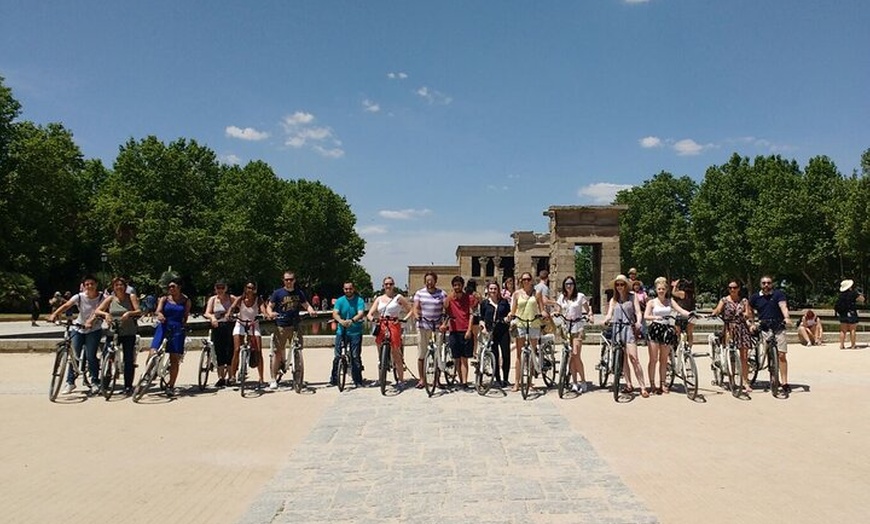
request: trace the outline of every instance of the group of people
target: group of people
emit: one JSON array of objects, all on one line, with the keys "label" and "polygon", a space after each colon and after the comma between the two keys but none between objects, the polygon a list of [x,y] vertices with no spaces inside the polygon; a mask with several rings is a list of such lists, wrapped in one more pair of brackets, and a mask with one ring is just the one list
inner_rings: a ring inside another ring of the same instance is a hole
[{"label": "group of people", "polygon": [[[488,280],[483,295],[477,291],[476,281],[454,276],[449,293],[437,287],[438,275],[429,271],[424,277],[424,287],[416,291],[410,300],[397,292],[393,277],[383,279],[383,292],[368,307],[351,282],[344,282],[342,295],[333,304],[332,316],[337,326],[329,384],[337,384],[337,369],[343,344],[350,348],[352,381],[358,386],[363,385],[361,354],[364,318],[376,323],[376,345],[389,338],[400,389],[405,386],[401,323],[413,318],[418,328],[417,368],[420,378],[415,387],[425,388],[424,360],[432,334],[444,337],[454,359],[459,387],[468,388],[469,361],[474,358],[480,332],[488,336],[496,359],[495,380],[500,387],[518,389],[521,352],[527,342],[535,351],[543,331],[552,331],[557,323],[565,323],[571,346],[570,362],[571,388],[580,395],[588,389],[582,354],[584,326],[595,321],[589,299],[579,290],[574,276],[565,277],[557,294],[551,291],[548,270],[541,270],[536,281],[530,272],[521,273],[518,287],[510,276],[501,284]],[[614,277],[603,321],[625,345],[625,388],[632,392],[636,381],[642,397],[668,393],[665,377],[669,353],[682,329],[691,344],[693,322],[679,323],[677,315],[688,318],[695,308],[693,287],[686,281],[657,278],[649,296],[633,267],[627,274]],[[297,287],[295,273],[286,271],[281,285],[265,301],[258,295],[256,282],[246,282],[241,295],[231,295],[225,281],[217,281],[205,309],[217,360],[218,388],[231,386],[237,371],[242,340],[248,334],[252,351],[251,365],[258,370],[260,387],[265,385],[260,319],[275,320],[277,349],[271,363],[270,390],[279,387],[275,378],[283,364],[287,341],[297,334],[301,312],[315,315],[315,308],[301,288]],[[123,277],[114,277],[109,295],[100,291],[93,275],[82,279],[82,290],[62,303],[50,315],[51,322],[69,309],[79,311],[72,340],[76,353],[82,353],[92,378],[99,375],[98,347],[104,333],[103,321],[115,325],[124,357],[124,393],[132,395],[137,321],[144,314],[138,297]],[[771,334],[777,338],[783,388],[789,390],[785,327],[792,324],[783,291],[774,288],[772,277],[765,275],[760,279],[760,291],[744,298],[739,280],[728,281],[728,293],[720,299],[711,314],[724,320],[724,342],[735,340],[740,351],[742,371],[746,377],[752,329],[761,329],[765,341]],[[166,351],[170,356],[170,372],[167,394],[173,397],[192,303],[173,279],[155,305],[157,325],[150,349],[157,349],[166,339]],[[856,305],[864,302],[864,295],[855,289],[852,280],[843,280],[836,309],[841,322],[840,348],[849,334],[855,349]],[[809,310],[800,321],[799,337],[806,344],[822,343],[821,321]],[[642,339],[648,343],[649,357],[646,375],[640,362],[637,346]],[[72,372],[63,391],[67,394],[76,388]],[[510,380],[512,341],[515,351],[513,385]]]}]

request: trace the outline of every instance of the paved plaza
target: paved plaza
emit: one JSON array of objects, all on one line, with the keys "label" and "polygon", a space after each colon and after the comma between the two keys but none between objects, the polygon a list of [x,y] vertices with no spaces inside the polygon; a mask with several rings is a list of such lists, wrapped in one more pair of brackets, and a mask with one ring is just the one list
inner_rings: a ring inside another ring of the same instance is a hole
[{"label": "paved plaza", "polygon": [[[794,393],[780,401],[758,389],[749,400],[738,400],[710,385],[709,360],[700,358],[702,396],[696,403],[677,393],[615,404],[608,391],[597,390],[560,400],[554,391],[538,390],[533,400],[495,389],[486,397],[464,391],[439,391],[432,400],[419,390],[392,391],[384,398],[376,387],[339,391],[324,385],[332,353],[324,348],[305,351],[310,389],[300,396],[288,389],[243,399],[233,389],[198,391],[195,387],[195,354],[182,365],[182,396],[171,401],[155,391],[138,406],[120,397],[108,401],[85,396],[80,389],[52,404],[47,399],[51,354],[1,354],[0,407],[4,416],[0,431],[0,458],[5,474],[0,477],[0,508],[5,522],[87,522],[121,519],[128,522],[458,522],[752,522],[820,522],[864,520],[870,462],[864,458],[870,423],[868,349],[840,352],[833,343],[811,349],[792,344],[789,353]],[[364,348],[367,378],[374,378],[376,364],[374,347]],[[590,379],[594,370],[591,355],[585,359]]]}]

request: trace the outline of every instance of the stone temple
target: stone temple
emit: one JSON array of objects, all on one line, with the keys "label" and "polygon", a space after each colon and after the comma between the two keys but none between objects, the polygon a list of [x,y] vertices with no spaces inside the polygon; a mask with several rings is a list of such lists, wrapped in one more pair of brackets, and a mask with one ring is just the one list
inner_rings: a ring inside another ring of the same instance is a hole
[{"label": "stone temple", "polygon": [[563,279],[575,274],[575,253],[581,250],[592,258],[591,282],[578,281],[578,287],[590,297],[594,311],[600,312],[604,295],[612,280],[620,272],[619,215],[627,206],[551,206],[542,214],[549,219],[548,232],[515,231],[511,234],[513,245],[494,246],[474,245],[461,245],[456,248],[456,265],[408,265],[409,294],[424,286],[424,274],[432,270],[439,275],[439,287],[449,289],[451,279],[458,274],[466,280],[475,279],[481,292],[484,282],[495,279],[500,285],[506,277],[517,277],[525,271],[531,272],[535,277],[541,269],[549,269],[551,286],[555,293],[560,287]]}]

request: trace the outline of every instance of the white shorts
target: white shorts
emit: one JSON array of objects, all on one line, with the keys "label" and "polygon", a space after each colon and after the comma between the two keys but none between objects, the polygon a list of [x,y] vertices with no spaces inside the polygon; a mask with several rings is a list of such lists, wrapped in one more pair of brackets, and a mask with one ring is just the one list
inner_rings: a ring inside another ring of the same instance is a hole
[{"label": "white shorts", "polygon": [[[237,322],[236,323],[233,330],[233,335],[244,336],[245,332],[244,326],[241,323]],[[251,325],[251,329],[250,336],[255,336],[259,337],[261,334],[259,327],[259,323],[256,322]]]}]

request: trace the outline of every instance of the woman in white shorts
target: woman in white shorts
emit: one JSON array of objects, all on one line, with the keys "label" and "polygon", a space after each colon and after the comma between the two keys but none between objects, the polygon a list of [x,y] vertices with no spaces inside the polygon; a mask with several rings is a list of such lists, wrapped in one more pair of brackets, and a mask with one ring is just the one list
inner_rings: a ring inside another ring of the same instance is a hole
[{"label": "woman in white shorts", "polygon": [[[563,280],[561,292],[556,300],[557,310],[567,321],[576,321],[571,324],[571,334],[573,335],[572,350],[569,366],[572,376],[572,391],[581,394],[587,390],[585,368],[581,358],[581,349],[585,323],[579,319],[585,314],[591,323],[593,317],[589,301],[585,295],[577,290],[575,279],[569,276]],[[578,373],[580,378],[578,383]]]},{"label": "woman in white shorts", "polygon": [[260,387],[264,386],[264,367],[262,355],[262,339],[257,315],[265,315],[266,307],[257,294],[257,285],[253,282],[246,282],[243,294],[234,301],[229,311],[237,315],[237,320],[233,329],[234,350],[229,378],[228,382],[231,384],[238,370],[240,349],[245,332],[245,326],[242,321],[251,322],[250,327],[249,340],[251,347],[251,367],[256,366],[258,370]]}]

